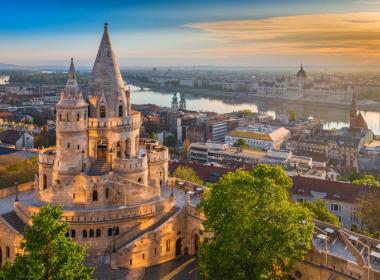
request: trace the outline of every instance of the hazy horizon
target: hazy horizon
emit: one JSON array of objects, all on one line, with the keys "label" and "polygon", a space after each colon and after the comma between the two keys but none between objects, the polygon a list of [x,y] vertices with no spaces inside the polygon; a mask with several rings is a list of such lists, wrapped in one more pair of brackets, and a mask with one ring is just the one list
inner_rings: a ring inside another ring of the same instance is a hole
[{"label": "hazy horizon", "polygon": [[109,22],[111,38],[121,67],[131,66],[136,67],[210,66],[235,67],[281,67],[296,66],[300,64],[322,66],[346,65],[355,66],[380,65],[380,2],[375,0],[320,0],[312,1],[290,0],[238,0],[233,2],[225,0],[181,1],[168,0],[154,1],[148,0],[132,1],[111,0],[106,3],[102,1],[45,1],[37,0],[32,2],[21,0],[2,3],[4,13],[0,19],[0,34],[2,41],[0,48],[0,63],[37,66],[67,66],[70,57],[74,57],[79,67],[91,67],[96,54],[105,21]]}]

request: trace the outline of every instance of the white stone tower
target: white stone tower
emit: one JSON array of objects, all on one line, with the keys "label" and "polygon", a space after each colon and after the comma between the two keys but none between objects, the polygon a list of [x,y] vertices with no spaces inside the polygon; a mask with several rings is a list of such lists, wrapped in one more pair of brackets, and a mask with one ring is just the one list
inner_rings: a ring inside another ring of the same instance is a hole
[{"label": "white stone tower", "polygon": [[65,88],[61,93],[61,97],[56,106],[56,132],[57,136],[56,151],[56,159],[54,163],[52,177],[52,186],[64,183],[65,178],[70,178],[74,175],[83,172],[86,167],[88,160],[88,103],[83,99],[83,95],[79,88],[76,80],[76,76],[73,59],[71,59],[67,83]]}]

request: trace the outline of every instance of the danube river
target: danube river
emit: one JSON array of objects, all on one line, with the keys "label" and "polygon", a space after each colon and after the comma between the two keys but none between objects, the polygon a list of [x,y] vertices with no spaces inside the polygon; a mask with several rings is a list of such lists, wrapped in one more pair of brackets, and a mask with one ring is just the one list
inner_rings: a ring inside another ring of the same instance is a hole
[{"label": "danube river", "polygon": [[[290,110],[295,111],[298,117],[306,118],[311,117],[323,120],[326,129],[337,128],[348,126],[349,120],[350,108],[344,108],[346,109],[324,106],[304,105],[289,103],[282,101],[278,102],[272,101],[242,101],[236,98],[220,97],[208,97],[196,95],[186,94],[186,99],[187,109],[197,111],[211,111],[219,113],[224,113],[246,109],[250,109],[255,112],[260,112],[267,113],[275,117],[276,115],[283,114],[287,115]],[[170,107],[171,103],[172,94],[148,90],[140,91],[140,89],[132,86],[131,88],[132,92],[131,97],[132,103],[137,104],[145,104],[149,103],[163,106]],[[369,126],[376,135],[380,135],[380,112],[366,111],[361,111]]]}]

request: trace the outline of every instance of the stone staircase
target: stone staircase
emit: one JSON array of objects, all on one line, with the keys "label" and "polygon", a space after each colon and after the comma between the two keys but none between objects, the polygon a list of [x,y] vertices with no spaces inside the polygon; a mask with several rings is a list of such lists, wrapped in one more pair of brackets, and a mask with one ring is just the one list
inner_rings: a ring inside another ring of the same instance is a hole
[{"label": "stone staircase", "polygon": [[15,212],[16,211],[12,211],[2,215],[2,218],[17,231],[22,234],[24,233],[24,229],[26,225],[17,215]]},{"label": "stone staircase", "polygon": [[107,173],[111,170],[111,164],[104,159],[99,159],[99,160],[92,162],[91,165],[90,169],[87,173],[88,175],[93,176],[99,176],[103,175]]},{"label": "stone staircase", "polygon": [[163,224],[170,218],[175,214],[183,209],[184,208],[173,207],[169,212],[162,217],[156,222],[150,226],[143,230],[138,232],[129,239],[127,241],[124,245],[119,247],[120,248],[116,248],[116,250],[119,250],[127,246],[138,239],[145,234],[149,232],[154,230]]},{"label": "stone staircase", "polygon": [[128,273],[128,269],[124,268],[112,269],[110,265],[106,265],[104,264],[102,265],[97,265],[95,268],[94,274],[93,275],[96,280],[119,280],[126,279],[126,277]]}]

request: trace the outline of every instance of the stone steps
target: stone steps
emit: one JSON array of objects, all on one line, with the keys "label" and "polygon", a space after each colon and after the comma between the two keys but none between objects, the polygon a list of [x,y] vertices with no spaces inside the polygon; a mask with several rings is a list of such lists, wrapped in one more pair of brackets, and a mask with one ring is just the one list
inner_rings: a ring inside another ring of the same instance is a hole
[{"label": "stone steps", "polygon": [[24,233],[24,229],[26,225],[17,215],[15,212],[16,211],[11,211],[11,212],[3,214],[2,216],[6,222],[10,225],[17,231],[22,234]]},{"label": "stone steps", "polygon": [[87,174],[91,176],[98,176],[103,175],[107,173],[111,170],[111,164],[105,160],[98,160],[96,161],[91,163],[91,165],[90,169]]},{"label": "stone steps", "polygon": [[95,267],[94,278],[97,280],[119,280],[126,279],[126,277],[128,273],[128,269],[124,268],[112,269],[110,265],[99,265]]},{"label": "stone steps", "polygon": [[179,211],[181,210],[181,209],[177,207],[173,207],[168,213],[155,223],[150,226],[142,231],[139,232],[133,236],[122,246],[115,249],[119,250],[131,243],[135,241],[146,233],[154,230],[163,224],[170,218]]}]

